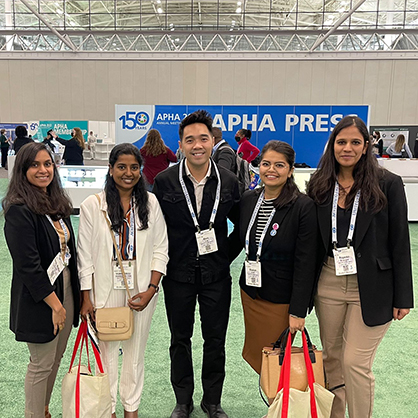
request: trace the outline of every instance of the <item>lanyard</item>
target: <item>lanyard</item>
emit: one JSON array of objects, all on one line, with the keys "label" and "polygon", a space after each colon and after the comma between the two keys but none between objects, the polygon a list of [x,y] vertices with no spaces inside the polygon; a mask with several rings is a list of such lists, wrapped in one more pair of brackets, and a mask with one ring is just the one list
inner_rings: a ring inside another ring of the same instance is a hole
[{"label": "lanyard", "polygon": [[[193,221],[196,228],[199,233],[201,230],[195,213],[193,207],[190,197],[183,178],[183,164],[187,164],[185,160],[182,165],[180,161],[179,168],[179,181],[182,188],[183,193]],[[220,201],[221,181],[219,171],[216,165],[217,164],[213,164],[217,177],[218,182],[216,192],[215,200],[210,219],[209,224],[209,230],[212,229],[214,222],[218,209]]]},{"label": "lanyard", "polygon": [[[65,246],[64,255],[64,259],[65,265],[68,265],[68,262],[71,257],[71,256],[68,245],[67,244],[69,238],[68,237],[68,230],[65,224],[62,219],[59,219],[58,221],[64,233]],[[46,215],[47,218],[49,222],[50,222],[54,229],[57,233],[61,248],[61,243],[60,236],[50,216]]]},{"label": "lanyard", "polygon": [[[248,260],[249,252],[249,240],[250,232],[253,226],[259,210],[263,201],[264,197],[264,191],[262,191],[255,207],[247,229],[245,240],[245,247],[246,257]],[[270,224],[275,214],[276,210],[275,207],[271,213],[269,218],[260,237],[256,256],[258,262],[261,255],[261,252],[264,239]]]},{"label": "lanyard", "polygon": [[[135,234],[135,216],[133,200],[132,198],[130,204],[131,208],[130,212],[130,223],[128,237],[128,242],[127,251],[128,259],[131,260],[133,259],[134,250]],[[120,247],[120,242],[119,233],[115,231],[113,231],[119,252],[122,254],[122,251]],[[125,249],[123,249],[123,252],[125,252]]]},{"label": "lanyard", "polygon": [[[332,242],[336,250],[337,247],[337,210],[339,194],[339,187],[338,182],[335,182],[334,195],[332,209]],[[358,211],[360,196],[360,189],[356,194],[355,199],[353,205],[351,216],[349,230],[347,238],[347,247],[349,248],[353,237],[356,219]]]}]

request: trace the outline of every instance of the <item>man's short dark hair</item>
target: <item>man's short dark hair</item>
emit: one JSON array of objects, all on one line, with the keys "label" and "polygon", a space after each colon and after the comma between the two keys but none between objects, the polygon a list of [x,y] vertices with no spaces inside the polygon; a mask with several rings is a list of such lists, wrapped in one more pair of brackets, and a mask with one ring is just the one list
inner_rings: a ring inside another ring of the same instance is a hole
[{"label": "man's short dark hair", "polygon": [[16,137],[26,137],[28,135],[27,128],[24,126],[20,125],[15,128],[15,133]]},{"label": "man's short dark hair", "polygon": [[181,141],[183,137],[184,128],[187,126],[198,123],[202,123],[208,128],[209,132],[213,135],[212,127],[213,121],[212,117],[207,111],[203,110],[199,110],[190,114],[182,120],[179,126],[179,136]]},{"label": "man's short dark hair", "polygon": [[218,142],[221,140],[222,140],[222,131],[221,129],[217,127],[213,127],[212,129],[212,133],[215,138],[215,141]]},{"label": "man's short dark hair", "polygon": [[47,135],[50,135],[53,130],[54,129],[51,129],[47,131]]}]

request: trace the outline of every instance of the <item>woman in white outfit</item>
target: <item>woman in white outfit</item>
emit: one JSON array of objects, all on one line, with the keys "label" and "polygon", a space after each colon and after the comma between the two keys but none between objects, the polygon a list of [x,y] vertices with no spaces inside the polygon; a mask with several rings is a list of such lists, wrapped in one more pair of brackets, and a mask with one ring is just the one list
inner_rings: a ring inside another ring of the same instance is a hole
[{"label": "woman in white outfit", "polygon": [[[123,346],[123,361],[120,379],[119,392],[124,411],[124,418],[136,418],[143,388],[144,374],[144,354],[152,317],[156,306],[160,279],[165,272],[168,259],[168,244],[165,222],[157,199],[145,190],[145,184],[140,172],[142,161],[139,149],[131,144],[119,144],[112,149],[109,158],[109,168],[104,191],[97,195],[90,196],[81,204],[78,242],[79,264],[79,272],[82,294],[81,316],[85,318],[87,314],[94,318],[94,309],[127,306],[134,310],[134,332],[130,339],[122,342],[116,341],[99,341],[105,369],[109,376],[112,399],[112,418],[116,418],[115,414],[117,394],[119,347]],[[125,287],[120,285],[114,275],[114,268],[116,257],[111,234],[114,234],[123,260],[131,260],[132,270],[127,272],[132,274],[133,280],[132,298],[128,299]],[[111,232],[105,218],[104,213],[113,227]]]},{"label": "woman in white outfit", "polygon": [[395,142],[390,144],[388,148],[386,149],[386,153],[392,158],[413,158],[413,157],[408,144],[406,141],[405,137],[403,134],[399,134],[397,137]]}]

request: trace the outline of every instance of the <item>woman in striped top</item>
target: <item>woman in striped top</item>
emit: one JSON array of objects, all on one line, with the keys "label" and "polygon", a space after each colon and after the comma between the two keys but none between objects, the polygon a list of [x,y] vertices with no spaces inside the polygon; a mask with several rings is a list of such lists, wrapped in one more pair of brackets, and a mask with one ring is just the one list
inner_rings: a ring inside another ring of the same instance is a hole
[{"label": "woman in striped top", "polygon": [[261,151],[260,176],[263,184],[262,188],[245,192],[240,202],[240,220],[230,237],[231,260],[244,248],[246,252],[246,258],[240,278],[241,296],[244,313],[245,327],[245,342],[243,350],[243,357],[258,374],[261,370],[261,352],[263,347],[271,345],[288,326],[293,334],[298,330],[303,330],[306,316],[312,295],[314,281],[316,252],[315,247],[317,230],[316,211],[313,201],[298,190],[293,177],[295,153],[291,146],[282,141],[269,141]]}]

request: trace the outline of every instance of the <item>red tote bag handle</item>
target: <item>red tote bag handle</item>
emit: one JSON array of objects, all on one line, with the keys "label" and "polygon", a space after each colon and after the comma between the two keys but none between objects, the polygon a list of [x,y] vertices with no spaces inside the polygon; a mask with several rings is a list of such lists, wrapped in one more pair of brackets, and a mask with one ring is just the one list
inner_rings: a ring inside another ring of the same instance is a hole
[{"label": "red tote bag handle", "polygon": [[[292,340],[289,332],[286,346],[285,353],[280,375],[279,383],[277,393],[283,388],[282,409],[281,418],[287,418],[288,416],[289,405],[290,383],[291,359],[291,354]],[[315,382],[312,364],[310,359],[309,350],[306,337],[305,332],[302,332],[303,350],[306,368],[307,369],[308,385],[310,389],[310,395],[311,417],[314,418],[318,418],[313,382]]]},{"label": "red tote bag handle", "polygon": [[87,326],[87,322],[84,321],[80,324],[74,347],[70,366],[69,370],[70,372],[72,368],[79,348],[80,347],[79,361],[77,374],[76,381],[75,404],[75,414],[76,418],[80,418],[80,381],[81,363],[83,347],[85,345],[87,354],[88,364],[88,369],[90,373],[92,373],[90,363],[88,345],[88,340],[90,340],[97,365],[100,373],[104,373],[104,371],[99,351],[97,346],[91,340],[88,335]]}]

